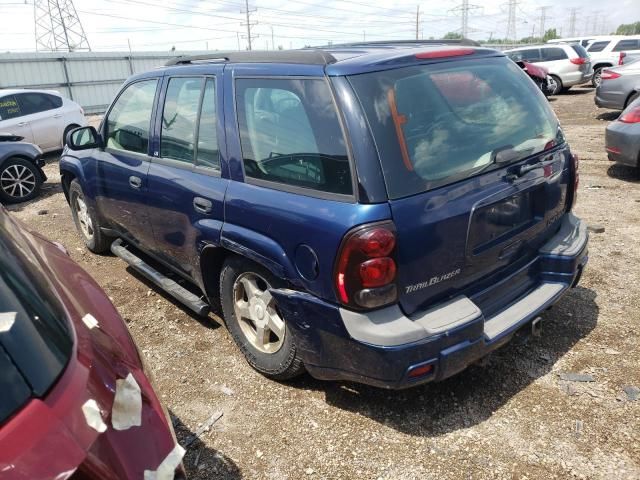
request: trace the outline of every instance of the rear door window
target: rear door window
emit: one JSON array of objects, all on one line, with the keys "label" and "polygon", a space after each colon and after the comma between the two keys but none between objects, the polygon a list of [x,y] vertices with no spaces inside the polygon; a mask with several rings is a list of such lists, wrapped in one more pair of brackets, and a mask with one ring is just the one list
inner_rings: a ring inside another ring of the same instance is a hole
[{"label": "rear door window", "polygon": [[640,49],[640,40],[632,39],[625,40],[620,40],[614,47],[612,51],[617,52],[631,50],[636,50]]},{"label": "rear door window", "polygon": [[327,81],[319,79],[237,79],[236,84],[236,102],[245,175],[254,182],[266,182],[335,194],[353,195],[352,182],[346,145],[332,96]]},{"label": "rear door window", "polygon": [[610,42],[608,41],[597,41],[593,43],[587,48],[587,52],[591,52],[595,53],[603,51],[607,46]]},{"label": "rear door window", "polygon": [[217,129],[216,94],[215,83],[215,79],[210,78],[206,80],[206,84],[202,102],[198,135],[198,139],[196,165],[213,169],[220,172],[219,144],[218,146]]},{"label": "rear door window", "polygon": [[52,99],[51,95],[36,93],[24,93],[16,95],[16,96],[24,115],[34,114],[58,108]]},{"label": "rear door window", "polygon": [[563,48],[557,47],[552,48],[545,48],[541,49],[542,57],[542,61],[555,61],[567,59],[568,57],[566,53]]},{"label": "rear door window", "polygon": [[0,120],[5,120],[22,116],[23,114],[15,96],[9,95],[0,98]]},{"label": "rear door window", "polygon": [[122,92],[108,114],[106,121],[106,129],[107,147],[142,154],[148,154],[149,134],[154,102],[158,81],[157,79],[150,79],[131,84]]},{"label": "rear door window", "polygon": [[163,109],[161,129],[161,157],[192,164],[194,160],[198,112],[204,79],[200,77],[176,77],[170,79],[168,86]]},{"label": "rear door window", "polygon": [[422,65],[364,74],[349,77],[367,117],[380,155],[388,193],[392,199],[410,195],[462,180],[486,171],[502,167],[541,152],[550,145],[564,142],[557,120],[541,93],[516,64],[503,57],[478,60],[454,61],[430,65]]}]

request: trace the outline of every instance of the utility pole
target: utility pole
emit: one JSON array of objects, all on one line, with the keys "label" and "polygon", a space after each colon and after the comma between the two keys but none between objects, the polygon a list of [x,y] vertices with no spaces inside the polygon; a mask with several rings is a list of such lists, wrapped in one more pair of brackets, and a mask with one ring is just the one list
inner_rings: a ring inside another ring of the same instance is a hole
[{"label": "utility pole", "polygon": [[477,5],[473,5],[469,4],[469,0],[463,0],[461,4],[449,11],[456,13],[460,13],[461,17],[461,26],[460,31],[463,38],[467,38],[469,33],[469,28],[468,24],[469,12],[472,10],[480,9],[481,7]]},{"label": "utility pole", "polygon": [[571,10],[569,28],[569,37],[575,37],[576,33],[576,20],[577,10],[576,8],[572,8]]},{"label": "utility pole", "polygon": [[275,50],[274,35],[273,25],[272,27],[271,25],[271,34],[272,46],[272,50]]},{"label": "utility pole", "polygon": [[520,0],[509,0],[508,5],[508,13],[507,30],[506,39],[509,40],[517,41],[516,24],[516,11],[519,1]]},{"label": "utility pole", "polygon": [[240,47],[240,37],[239,32],[236,32],[237,38],[237,48],[239,52],[241,48]]},{"label": "utility pole", "polygon": [[419,5],[417,5],[416,11],[416,15],[415,34],[415,39],[418,40],[419,38],[419,25],[420,19],[419,21],[420,16]]},{"label": "utility pole", "polygon": [[249,9],[249,5],[248,0],[245,0],[245,10],[240,13],[246,14],[246,23],[241,23],[241,25],[246,25],[247,31],[247,40],[248,50],[251,51],[252,49],[252,40],[251,27],[257,25],[257,22],[251,23],[250,18],[250,14],[257,11],[257,9]]},{"label": "utility pole", "polygon": [[542,6],[537,9],[540,10],[539,25],[539,34],[541,38],[544,37],[546,31],[545,29],[546,17],[547,19],[546,11],[550,9],[552,7],[548,6]]}]

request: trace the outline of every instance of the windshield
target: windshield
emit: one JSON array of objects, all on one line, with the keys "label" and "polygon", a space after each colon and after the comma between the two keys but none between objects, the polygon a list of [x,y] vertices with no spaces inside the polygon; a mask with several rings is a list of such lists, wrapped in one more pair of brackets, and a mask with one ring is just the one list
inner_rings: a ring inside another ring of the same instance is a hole
[{"label": "windshield", "polygon": [[43,280],[41,266],[14,225],[4,213],[0,210],[0,248],[3,253],[0,257],[0,369],[0,389],[3,393],[0,397],[0,423],[16,411],[31,397],[41,397],[48,391],[63,370],[71,354],[73,340],[63,313],[54,294]]},{"label": "windshield", "polygon": [[350,80],[366,114],[380,155],[389,198],[399,198],[435,188],[496,168],[518,161],[564,142],[557,119],[539,89],[522,71],[520,67],[505,57],[487,59],[443,62],[438,64],[416,66],[352,76]]}]

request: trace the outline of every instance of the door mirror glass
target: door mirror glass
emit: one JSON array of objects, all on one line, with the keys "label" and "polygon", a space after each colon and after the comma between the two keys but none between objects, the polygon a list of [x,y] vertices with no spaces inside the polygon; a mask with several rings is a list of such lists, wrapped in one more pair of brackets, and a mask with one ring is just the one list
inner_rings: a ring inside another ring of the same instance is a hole
[{"label": "door mirror glass", "polygon": [[74,129],[68,133],[66,141],[67,141],[67,146],[72,150],[84,150],[102,147],[102,139],[93,126],[87,126]]}]

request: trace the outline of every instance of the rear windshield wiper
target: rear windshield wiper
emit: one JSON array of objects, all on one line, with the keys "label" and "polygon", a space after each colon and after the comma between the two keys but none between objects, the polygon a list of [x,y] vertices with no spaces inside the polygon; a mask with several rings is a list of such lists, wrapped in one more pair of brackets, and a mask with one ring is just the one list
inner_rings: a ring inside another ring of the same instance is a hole
[{"label": "rear windshield wiper", "polygon": [[482,167],[478,170],[473,173],[475,174],[479,174],[489,169],[495,165],[500,165],[510,163],[516,160],[521,157],[522,152],[516,151],[512,145],[505,145],[494,149],[491,153],[490,162]]}]

